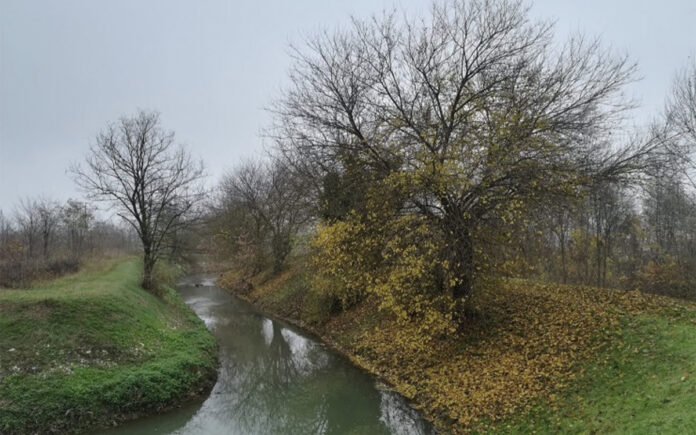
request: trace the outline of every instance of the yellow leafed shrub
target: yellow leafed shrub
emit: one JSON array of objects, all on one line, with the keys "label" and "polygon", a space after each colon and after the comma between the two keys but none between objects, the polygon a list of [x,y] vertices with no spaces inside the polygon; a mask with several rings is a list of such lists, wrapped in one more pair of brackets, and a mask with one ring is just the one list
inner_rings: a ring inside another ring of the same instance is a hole
[{"label": "yellow leafed shrub", "polygon": [[453,332],[456,326],[453,317],[454,302],[446,289],[455,278],[447,276],[448,264],[439,257],[439,237],[432,231],[423,218],[412,215],[391,216],[373,212],[363,216],[352,213],[347,219],[319,227],[313,242],[313,260],[312,289],[319,294],[332,298],[343,309],[349,308],[366,296],[371,295],[376,297],[380,309],[392,313],[400,323],[419,325],[418,331],[425,339]]}]

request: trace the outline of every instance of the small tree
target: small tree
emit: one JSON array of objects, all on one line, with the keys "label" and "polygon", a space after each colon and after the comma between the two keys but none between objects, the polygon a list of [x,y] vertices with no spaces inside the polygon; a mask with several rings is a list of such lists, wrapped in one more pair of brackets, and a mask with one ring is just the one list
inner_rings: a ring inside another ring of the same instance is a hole
[{"label": "small tree", "polygon": [[11,225],[9,219],[6,218],[1,209],[0,211],[0,246],[3,246],[7,244],[9,240],[11,232]]},{"label": "small tree", "polygon": [[17,209],[15,218],[25,246],[27,255],[30,258],[34,258],[37,248],[39,242],[40,230],[38,207],[35,200],[28,199],[20,200],[20,204]]},{"label": "small tree", "polygon": [[45,198],[40,198],[35,204],[39,227],[39,232],[41,237],[42,249],[42,253],[44,260],[48,258],[51,252],[51,247],[59,221],[59,215],[60,207],[56,202]]},{"label": "small tree", "polygon": [[61,217],[65,228],[70,252],[75,259],[80,259],[84,251],[87,235],[92,225],[94,218],[93,212],[89,207],[87,203],[70,199],[62,209]]},{"label": "small tree", "polygon": [[180,146],[176,146],[173,132],[164,130],[161,126],[158,112],[139,111],[134,117],[124,117],[99,133],[86,158],[86,167],[74,166],[72,171],[78,184],[94,198],[111,202],[119,215],[135,229],[142,243],[143,253],[143,288],[153,289],[153,269],[160,256],[163,243],[167,236],[191,223],[203,195],[201,183],[203,172],[202,163],[197,162]]}]

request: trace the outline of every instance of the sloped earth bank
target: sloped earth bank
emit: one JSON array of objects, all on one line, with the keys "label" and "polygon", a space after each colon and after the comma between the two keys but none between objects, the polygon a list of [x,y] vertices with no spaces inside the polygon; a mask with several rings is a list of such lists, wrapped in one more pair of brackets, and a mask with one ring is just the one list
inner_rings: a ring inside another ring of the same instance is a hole
[{"label": "sloped earth bank", "polygon": [[308,269],[300,262],[282,274],[270,278],[258,277],[252,285],[239,286],[233,273],[222,275],[221,283],[263,309],[304,326],[347,355],[358,365],[379,376],[404,395],[444,432],[584,433],[631,432],[696,433],[696,305],[674,299],[639,293],[586,287],[537,284],[514,280],[501,281],[496,287],[477,295],[468,322],[458,334],[433,340],[427,343],[414,339],[411,331],[397,325],[387,313],[378,311],[376,301],[369,299],[346,312],[328,316],[309,287]]},{"label": "sloped earth bank", "polygon": [[163,288],[158,297],[140,288],[140,262],[134,258],[125,260],[95,261],[76,274],[21,290],[0,289],[0,434],[74,433],[97,427],[111,426],[127,420],[179,406],[207,395],[215,381],[217,352],[214,339],[203,323],[184,303],[172,288]]},{"label": "sloped earth bank", "polygon": [[408,404],[400,395],[382,388],[372,376],[357,368],[346,359],[291,325],[266,316],[250,304],[215,286],[213,278],[202,276],[192,276],[183,281],[177,289],[184,300],[206,324],[216,338],[220,352],[220,367],[218,380],[211,394],[203,403],[158,416],[139,420],[107,432],[111,435],[123,434],[330,434],[431,434],[433,429]]}]

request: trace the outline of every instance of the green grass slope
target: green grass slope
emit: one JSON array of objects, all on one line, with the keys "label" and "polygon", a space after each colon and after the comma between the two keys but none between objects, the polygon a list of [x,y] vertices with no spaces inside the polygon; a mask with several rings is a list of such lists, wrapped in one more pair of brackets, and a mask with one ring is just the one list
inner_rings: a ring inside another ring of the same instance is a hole
[{"label": "green grass slope", "polygon": [[507,433],[578,433],[685,434],[696,433],[696,320],[693,313],[683,312],[684,316],[640,315],[633,318],[624,317],[616,331],[611,345],[600,354],[598,360],[584,364],[585,376],[562,394],[559,401],[553,404],[542,403],[530,413],[512,418],[496,427],[496,432]]},{"label": "green grass slope", "polygon": [[133,259],[92,267],[76,274],[25,290],[0,290],[0,433],[64,433],[111,425],[142,415],[174,407],[207,391],[214,382],[216,371],[216,344],[203,322],[186,306],[173,289],[165,289],[159,298],[139,287],[139,263]]}]

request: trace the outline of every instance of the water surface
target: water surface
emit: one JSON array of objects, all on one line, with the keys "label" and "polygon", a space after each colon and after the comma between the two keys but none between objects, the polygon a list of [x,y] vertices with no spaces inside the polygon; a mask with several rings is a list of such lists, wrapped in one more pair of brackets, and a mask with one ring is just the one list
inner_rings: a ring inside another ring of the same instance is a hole
[{"label": "water surface", "polygon": [[160,415],[137,420],[104,433],[111,435],[124,434],[196,434],[207,435],[226,434],[432,434],[432,430],[399,394],[382,389],[373,377],[355,367],[346,359],[289,325],[266,317],[249,304],[216,287],[212,278],[194,276],[186,279],[177,288],[185,301],[207,325],[219,343],[220,359],[219,378],[209,397],[203,402]]}]

